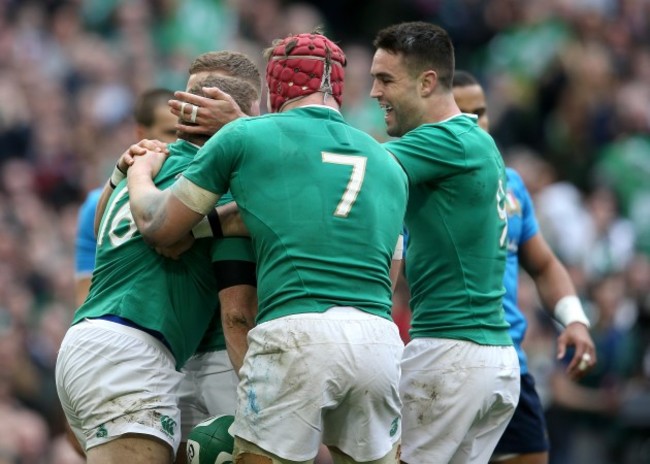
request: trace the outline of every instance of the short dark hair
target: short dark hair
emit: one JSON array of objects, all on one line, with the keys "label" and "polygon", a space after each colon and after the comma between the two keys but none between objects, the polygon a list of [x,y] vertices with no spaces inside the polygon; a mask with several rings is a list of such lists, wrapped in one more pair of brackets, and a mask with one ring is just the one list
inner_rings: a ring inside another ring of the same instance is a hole
[{"label": "short dark hair", "polygon": [[172,91],[164,88],[153,88],[142,93],[135,100],[133,113],[136,123],[142,126],[149,128],[154,124],[155,118],[155,109],[160,106],[167,108],[167,104],[168,100],[173,99],[174,95]]},{"label": "short dark hair", "polygon": [[[203,91],[203,87],[217,87],[230,95],[239,106],[243,112],[250,115],[253,102],[259,98],[257,91],[247,80],[241,78],[222,76],[208,74],[196,82],[188,91],[193,94],[206,97]],[[198,134],[192,134],[182,131],[178,131],[178,137],[193,143],[201,145],[209,139],[212,135]],[[182,121],[183,124],[192,125],[189,121]]]},{"label": "short dark hair", "polygon": [[256,92],[258,97],[261,95],[261,76],[258,68],[252,60],[245,54],[238,52],[223,50],[225,51],[213,51],[204,53],[195,58],[190,65],[189,70],[190,75],[202,72],[210,72],[219,71],[229,76],[244,80],[250,84]]},{"label": "short dark hair", "polygon": [[451,88],[455,65],[454,49],[451,39],[444,28],[427,22],[416,21],[396,24],[383,29],[378,32],[372,44],[378,49],[382,49],[395,54],[402,54],[409,69],[414,74],[418,74],[428,69],[434,70],[438,75],[438,80],[445,88]]},{"label": "short dark hair", "polygon": [[465,87],[477,85],[480,85],[479,81],[477,80],[475,76],[468,72],[463,70],[455,70],[454,74],[452,87]]}]

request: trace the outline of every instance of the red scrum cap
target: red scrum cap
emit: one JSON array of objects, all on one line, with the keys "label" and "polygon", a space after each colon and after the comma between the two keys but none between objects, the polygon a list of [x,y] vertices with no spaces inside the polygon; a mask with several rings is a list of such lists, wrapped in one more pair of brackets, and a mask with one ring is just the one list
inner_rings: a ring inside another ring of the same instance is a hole
[{"label": "red scrum cap", "polygon": [[271,48],[266,71],[266,78],[269,89],[270,112],[278,112],[288,101],[317,92],[321,92],[331,95],[341,106],[343,89],[344,69],[346,62],[345,54],[337,45],[323,35],[315,33],[305,33],[290,36],[280,41]]}]

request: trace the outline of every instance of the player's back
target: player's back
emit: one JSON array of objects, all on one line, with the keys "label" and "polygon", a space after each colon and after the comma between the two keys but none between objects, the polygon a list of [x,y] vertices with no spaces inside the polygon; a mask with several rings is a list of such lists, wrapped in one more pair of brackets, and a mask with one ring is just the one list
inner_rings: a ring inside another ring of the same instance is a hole
[{"label": "player's back", "polygon": [[245,129],[250,134],[237,169],[231,178],[230,187],[252,236],[258,262],[259,296],[259,320],[263,321],[291,313],[324,311],[331,306],[353,306],[388,318],[391,304],[389,272],[393,251],[400,231],[407,200],[407,179],[397,162],[371,137],[349,126],[337,111],[322,106],[309,106],[245,121]]},{"label": "player's back", "polygon": [[[161,333],[169,344],[178,363],[182,364],[193,352],[213,312],[217,298],[216,282],[211,271],[210,247],[212,241],[208,239],[197,240],[192,248],[182,255],[179,260],[168,259],[155,252],[143,239],[136,226],[130,211],[128,191],[125,181],[114,190],[105,211],[98,236],[96,264],[89,295],[84,304],[76,311],[73,323],[77,323],[85,318],[102,317],[109,315],[119,316],[143,327]],[[155,180],[157,187],[164,188],[169,186],[191,161],[197,149],[185,141],[180,141],[170,145],[170,155]]]}]

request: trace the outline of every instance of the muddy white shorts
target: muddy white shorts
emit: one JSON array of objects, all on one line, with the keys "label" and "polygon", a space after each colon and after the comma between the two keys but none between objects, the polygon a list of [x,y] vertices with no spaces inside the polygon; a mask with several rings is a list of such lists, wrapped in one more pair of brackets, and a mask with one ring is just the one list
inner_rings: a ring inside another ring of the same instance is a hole
[{"label": "muddy white shorts", "polygon": [[180,440],[180,414],[177,404],[177,392],[183,375],[175,369],[175,361],[170,351],[157,339],[143,331],[113,322],[95,319],[82,321],[69,329],[63,341],[58,355],[55,374],[57,391],[65,414],[75,435],[86,450],[115,439],[126,433],[137,433],[157,437],[170,445],[176,453]]},{"label": "muddy white shorts", "polygon": [[181,412],[181,441],[186,441],[190,431],[195,425],[211,416],[220,415],[235,415],[237,399],[236,392],[238,382],[238,378],[231,363],[226,350],[196,354],[190,358],[181,371],[184,375],[179,392],[179,405]]},{"label": "muddy white shorts", "polygon": [[402,461],[409,464],[430,463],[487,463],[498,441],[515,411],[519,396],[520,378],[518,358],[513,346],[485,346],[466,341],[434,338],[418,338],[409,342],[404,351],[400,387],[400,394],[403,402]]},{"label": "muddy white shorts", "polygon": [[356,309],[336,307],[321,314],[302,314],[284,317],[260,324],[250,331],[248,337],[249,347],[245,358],[238,390],[238,406],[235,422],[231,430],[236,435],[282,458],[294,461],[304,461],[315,458],[320,443],[337,447],[357,461],[368,461],[378,459],[389,453],[400,437],[399,365],[403,349],[396,325],[392,321],[365,313]]}]

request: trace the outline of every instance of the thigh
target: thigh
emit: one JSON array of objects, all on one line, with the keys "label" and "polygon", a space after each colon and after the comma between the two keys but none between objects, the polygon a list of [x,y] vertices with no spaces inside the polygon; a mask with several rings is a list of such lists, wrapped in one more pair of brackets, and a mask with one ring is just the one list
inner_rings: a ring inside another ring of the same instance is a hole
[{"label": "thigh", "polygon": [[[509,418],[514,410],[519,394],[519,366],[513,347],[497,347],[483,346],[464,341],[447,339],[414,339],[406,346],[402,362],[402,377],[400,383],[400,393],[403,403],[402,460],[410,464],[425,462],[450,462],[457,453],[472,455],[474,438],[488,432],[492,437],[496,432],[490,430],[493,426],[487,418],[492,417],[499,424]],[[496,444],[497,436],[489,452]]]},{"label": "thigh", "polygon": [[160,342],[142,331],[105,321],[100,324],[83,322],[71,328],[63,341],[57,361],[56,384],[66,416],[73,431],[86,450],[106,443],[126,434],[138,434],[149,435],[165,442],[173,449],[178,448],[180,416],[177,403],[177,391],[182,375],[176,371],[173,358]]},{"label": "thigh", "polygon": [[335,448],[331,449],[332,460],[333,464],[400,464],[400,444],[398,442],[394,444],[392,449],[384,457],[370,461],[364,461],[362,462],[354,460],[349,456],[343,453],[339,450]]},{"label": "thigh", "polygon": [[235,447],[233,452],[233,456],[237,464],[309,464],[313,464],[315,460],[311,459],[300,461],[295,461],[284,459],[246,440],[236,437],[235,440]]},{"label": "thigh", "polygon": [[134,436],[125,436],[92,448],[87,452],[86,462],[89,464],[115,464],[119,463],[140,464],[172,464],[173,460],[173,453],[169,444],[156,438],[144,436],[132,435]]}]

